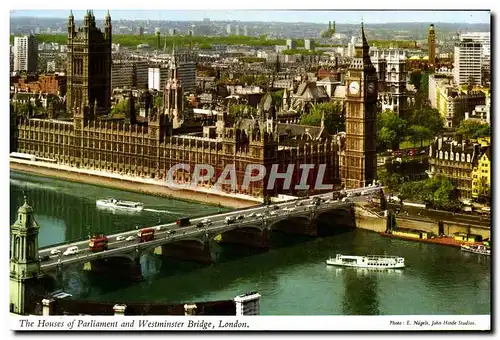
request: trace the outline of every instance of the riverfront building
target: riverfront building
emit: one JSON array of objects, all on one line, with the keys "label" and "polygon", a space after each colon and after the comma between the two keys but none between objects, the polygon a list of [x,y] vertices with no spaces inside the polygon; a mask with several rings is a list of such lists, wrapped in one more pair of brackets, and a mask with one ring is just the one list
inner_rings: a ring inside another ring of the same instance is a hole
[{"label": "riverfront building", "polygon": [[489,186],[489,166],[491,158],[491,153],[488,139],[483,141],[455,140],[446,139],[439,137],[430,145],[429,150],[430,176],[441,175],[446,177],[454,182],[458,191],[458,195],[461,200],[467,202],[477,197],[480,184]]},{"label": "riverfront building", "polygon": [[[217,188],[227,192],[236,192],[259,197],[281,194],[296,194],[317,188],[317,178],[323,177],[322,183],[353,188],[367,185],[376,178],[375,121],[377,94],[377,73],[370,60],[369,47],[362,28],[356,55],[349,68],[347,79],[349,91],[346,97],[346,132],[328,136],[322,123],[321,127],[278,122],[276,105],[270,93],[263,98],[256,115],[251,118],[236,118],[228,115],[225,107],[219,107],[216,114],[196,115],[184,106],[184,91],[175,60],[171,62],[169,69],[171,76],[165,81],[163,105],[159,106],[147,94],[141,97],[140,104],[145,113],[145,119],[137,120],[133,95],[129,100],[129,108],[125,119],[111,118],[100,111],[109,106],[111,54],[111,17],[106,15],[104,35],[96,26],[93,14],[88,12],[84,20],[84,27],[75,31],[73,15],[68,20],[68,69],[73,70],[68,75],[68,99],[67,109],[72,116],[72,120],[52,120],[33,118],[18,118],[13,136],[12,150],[51,159],[59,163],[75,167],[166,180],[170,169],[177,164],[188,164],[191,171],[176,170],[172,179],[179,183],[191,183],[193,170],[197,164],[208,164],[214,167],[215,177],[199,182],[200,186],[213,187],[219,175],[228,175],[223,170],[234,166],[234,176],[240,186],[249,171],[255,176],[253,165],[263,166],[266,170],[265,177],[250,183],[246,188],[225,184]],[[290,181],[271,179],[270,172],[287,173]],[[308,171],[307,184],[301,181],[304,170]],[[304,165],[313,165],[312,170],[300,167]],[[99,56],[95,63],[89,63]]]}]

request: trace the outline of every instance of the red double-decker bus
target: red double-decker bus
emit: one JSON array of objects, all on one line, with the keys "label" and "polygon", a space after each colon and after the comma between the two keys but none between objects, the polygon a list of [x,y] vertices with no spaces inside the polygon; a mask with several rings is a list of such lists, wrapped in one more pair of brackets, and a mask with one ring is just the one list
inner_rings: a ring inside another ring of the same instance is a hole
[{"label": "red double-decker bus", "polygon": [[89,251],[93,252],[97,252],[107,250],[108,248],[108,239],[105,235],[101,234],[97,234],[99,235],[94,235],[89,241]]},{"label": "red double-decker bus", "polygon": [[150,228],[145,228],[147,229],[143,229],[139,230],[137,235],[139,239],[139,242],[145,242],[150,241],[154,239],[154,233],[155,233],[154,229]]}]

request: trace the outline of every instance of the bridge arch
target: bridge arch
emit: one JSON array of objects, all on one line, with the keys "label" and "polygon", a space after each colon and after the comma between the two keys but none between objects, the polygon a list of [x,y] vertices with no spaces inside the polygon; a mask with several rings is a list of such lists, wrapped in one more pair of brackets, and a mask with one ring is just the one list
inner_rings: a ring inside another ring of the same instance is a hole
[{"label": "bridge arch", "polygon": [[335,234],[337,233],[346,231],[356,227],[355,215],[353,207],[346,207],[333,210],[324,211],[317,214],[315,218],[317,223],[319,235],[323,235]]},{"label": "bridge arch", "polygon": [[273,231],[281,232],[286,234],[305,235],[316,236],[316,227],[309,215],[303,214],[297,214],[299,215],[285,216],[276,219],[271,222],[270,227]]}]

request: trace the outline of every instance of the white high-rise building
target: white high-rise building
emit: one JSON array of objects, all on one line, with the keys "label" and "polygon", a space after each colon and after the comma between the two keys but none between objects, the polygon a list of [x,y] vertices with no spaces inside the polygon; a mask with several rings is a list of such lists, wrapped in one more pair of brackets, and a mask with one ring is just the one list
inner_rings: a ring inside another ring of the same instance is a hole
[{"label": "white high-rise building", "polygon": [[227,24],[226,27],[226,32],[229,36],[231,33],[231,24]]},{"label": "white high-rise building", "polygon": [[31,36],[17,37],[14,38],[14,71],[36,72],[38,56],[38,49],[37,42],[34,36],[30,35]]},{"label": "white high-rise building", "polygon": [[465,33],[460,33],[459,37],[462,42],[465,39],[470,39],[477,42],[481,43],[482,47],[481,55],[484,61],[490,60],[491,42],[490,32],[469,32]]},{"label": "white high-rise building", "polygon": [[165,83],[169,76],[169,71],[168,66],[167,68],[165,64],[161,66],[148,68],[148,88],[150,89],[154,89],[158,91],[163,91]]},{"label": "white high-rise building", "polygon": [[248,27],[245,25],[243,28],[243,34],[244,36],[248,36]]},{"label": "white high-rise building", "polygon": [[472,84],[481,85],[482,75],[481,71],[482,61],[481,55],[482,53],[482,44],[469,39],[464,39],[455,45],[454,52],[454,68],[453,72],[455,85],[459,85],[468,84],[470,80]]}]

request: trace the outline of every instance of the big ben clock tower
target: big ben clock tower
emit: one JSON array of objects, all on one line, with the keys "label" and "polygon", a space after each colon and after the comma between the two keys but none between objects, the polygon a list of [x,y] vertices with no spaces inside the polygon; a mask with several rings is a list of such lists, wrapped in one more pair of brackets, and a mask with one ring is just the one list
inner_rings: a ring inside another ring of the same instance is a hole
[{"label": "big ben clock tower", "polygon": [[371,61],[369,53],[369,46],[365,37],[363,23],[361,29],[361,43],[356,46],[356,53],[349,67],[346,82],[347,91],[346,96],[346,143],[344,156],[341,165],[341,170],[342,182],[345,188],[349,189],[363,187],[372,182],[376,176],[376,127],[377,77],[376,70]]}]

